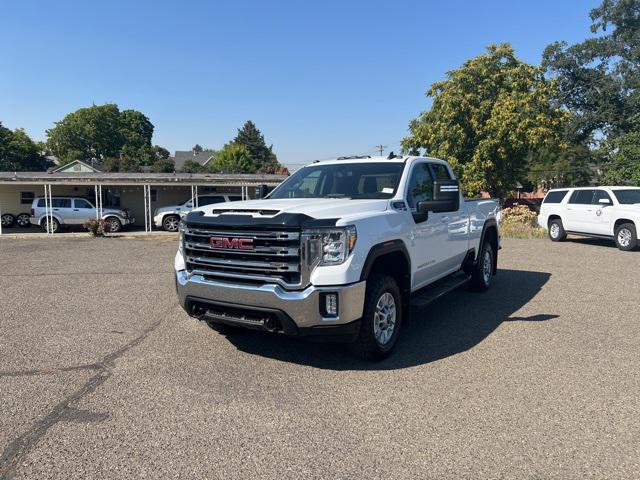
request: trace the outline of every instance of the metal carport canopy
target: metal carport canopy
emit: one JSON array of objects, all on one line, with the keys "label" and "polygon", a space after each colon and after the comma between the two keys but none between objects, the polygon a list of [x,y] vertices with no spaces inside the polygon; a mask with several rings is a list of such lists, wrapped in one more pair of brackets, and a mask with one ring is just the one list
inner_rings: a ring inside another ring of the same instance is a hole
[{"label": "metal carport canopy", "polygon": [[35,172],[0,172],[0,184],[45,184],[94,185],[98,184],[118,186],[147,185],[182,185],[186,186],[195,185],[212,186],[210,185],[245,187],[256,187],[261,185],[276,186],[286,179],[286,175],[258,174],[211,174],[207,173],[199,174],[177,173],[79,173],[73,172],[57,173]]}]

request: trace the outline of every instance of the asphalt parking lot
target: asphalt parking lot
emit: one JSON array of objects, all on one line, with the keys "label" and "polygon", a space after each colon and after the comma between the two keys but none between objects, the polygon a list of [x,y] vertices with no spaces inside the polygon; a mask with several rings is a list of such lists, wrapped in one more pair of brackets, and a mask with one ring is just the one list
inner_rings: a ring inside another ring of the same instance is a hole
[{"label": "asphalt parking lot", "polygon": [[224,337],[182,312],[176,302],[172,278],[173,238],[147,240],[72,238],[0,239],[0,478],[258,478],[262,479],[339,478],[640,478],[640,325],[638,311],[640,252],[623,253],[605,243],[579,240],[558,244],[543,240],[507,240],[501,253],[500,270],[491,291],[484,294],[456,291],[416,315],[416,321],[405,330],[395,356],[381,363],[363,363],[342,347],[253,333]]}]

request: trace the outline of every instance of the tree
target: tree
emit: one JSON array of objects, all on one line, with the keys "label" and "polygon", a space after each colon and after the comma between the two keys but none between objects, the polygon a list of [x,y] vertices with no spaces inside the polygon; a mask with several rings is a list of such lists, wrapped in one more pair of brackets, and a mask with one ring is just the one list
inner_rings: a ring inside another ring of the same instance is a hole
[{"label": "tree", "polygon": [[154,162],[152,166],[152,171],[158,173],[171,173],[175,171],[175,166],[174,161],[168,158],[162,158]]},{"label": "tree", "polygon": [[156,145],[152,147],[153,154],[154,153],[155,160],[162,159],[168,159],[170,156],[170,152],[166,149],[160,146]]},{"label": "tree", "polygon": [[233,143],[245,146],[248,150],[253,162],[256,166],[258,172],[263,173],[271,173],[281,166],[278,162],[272,146],[267,147],[263,135],[251,120],[247,120],[241,129],[238,129],[238,133],[233,141]]},{"label": "tree", "polygon": [[116,104],[106,104],[100,106],[94,105],[87,108],[82,108],[66,116],[60,122],[56,122],[55,127],[47,131],[48,138],[47,143],[52,152],[63,164],[78,159],[89,161],[96,160],[100,161],[108,157],[118,157],[123,143],[119,110]]},{"label": "tree", "polygon": [[207,171],[206,167],[195,161],[191,160],[186,160],[183,165],[181,171],[181,172],[186,173],[202,173],[206,171]]},{"label": "tree", "polygon": [[592,167],[595,163],[594,154],[587,146],[574,144],[561,149],[545,147],[539,150],[529,152],[528,163],[533,166],[529,169],[527,176],[528,182],[533,189],[540,186],[546,189],[562,187],[576,187],[589,185],[595,173]]},{"label": "tree", "polygon": [[249,149],[244,145],[231,142],[224,146],[212,160],[208,164],[210,171],[217,173],[255,173],[257,167],[252,157]]},{"label": "tree", "polygon": [[[154,129],[153,125],[145,115],[135,110],[125,110],[121,112],[115,103],[82,108],[68,115],[53,128],[47,131],[48,138],[47,145],[63,164],[78,159],[90,162],[94,161],[103,162],[107,159],[120,158],[118,171],[139,171],[140,167],[152,165],[158,158],[158,153],[164,154],[161,147],[152,147],[151,141]],[[110,161],[112,169],[114,161]]]},{"label": "tree", "polygon": [[47,169],[52,164],[41,154],[41,148],[21,129],[17,129],[13,131],[3,126],[0,121],[0,171],[42,171]]},{"label": "tree", "polygon": [[608,158],[601,164],[602,172],[601,182],[607,184],[616,184],[640,186],[640,131],[635,131],[619,136],[607,142],[602,149],[610,152]]},{"label": "tree", "polygon": [[557,79],[559,86],[557,101],[572,114],[568,140],[599,147],[599,153],[606,162],[601,166],[604,173],[602,181],[635,182],[640,178],[640,158],[631,153],[640,151],[640,53],[640,0],[605,0],[590,12],[592,38],[570,46],[565,42],[555,42],[547,47],[543,55],[543,65],[550,76]]},{"label": "tree", "polygon": [[470,59],[459,68],[448,73],[446,80],[434,83],[426,94],[433,99],[432,107],[410,123],[410,135],[402,140],[403,150],[416,154],[423,148],[427,154],[449,160],[460,178],[466,194],[473,195],[483,191],[502,198],[515,189],[518,182],[526,181],[529,153],[544,147],[559,148],[566,114],[552,105],[551,99],[556,89],[555,82],[546,80],[542,69],[523,62],[516,58],[512,47],[506,44],[488,46],[486,54]]},{"label": "tree", "polygon": [[203,147],[198,144],[197,144],[192,147],[192,151],[196,153],[200,153],[203,152]]}]

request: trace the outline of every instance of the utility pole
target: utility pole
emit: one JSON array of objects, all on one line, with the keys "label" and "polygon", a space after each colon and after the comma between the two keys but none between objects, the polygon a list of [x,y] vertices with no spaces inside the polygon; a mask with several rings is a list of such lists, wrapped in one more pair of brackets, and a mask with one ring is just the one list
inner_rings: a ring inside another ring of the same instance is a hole
[{"label": "utility pole", "polygon": [[376,150],[379,150],[380,154],[381,157],[385,148],[386,149],[388,147],[381,144],[376,146],[375,145]]}]

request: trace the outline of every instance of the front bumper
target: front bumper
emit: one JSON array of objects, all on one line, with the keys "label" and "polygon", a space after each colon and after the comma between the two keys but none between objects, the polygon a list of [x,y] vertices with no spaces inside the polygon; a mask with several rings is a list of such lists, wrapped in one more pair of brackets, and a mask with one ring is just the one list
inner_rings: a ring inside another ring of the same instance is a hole
[{"label": "front bumper", "polygon": [[[295,335],[309,334],[324,331],[331,335],[343,331],[352,333],[355,323],[362,317],[366,286],[365,281],[348,285],[315,287],[310,286],[300,291],[288,291],[277,285],[256,285],[236,284],[207,279],[200,275],[191,275],[184,270],[176,271],[176,288],[180,304],[190,315],[199,316],[193,309],[198,308],[200,313],[209,311],[211,305],[211,321],[266,330],[274,330],[270,326],[244,322],[238,312],[256,312],[257,318],[261,312],[273,316],[281,322],[280,332]],[[321,312],[321,297],[322,293],[334,293],[338,295],[339,312],[337,317],[324,317]],[[235,312],[228,315],[219,312]]]}]

